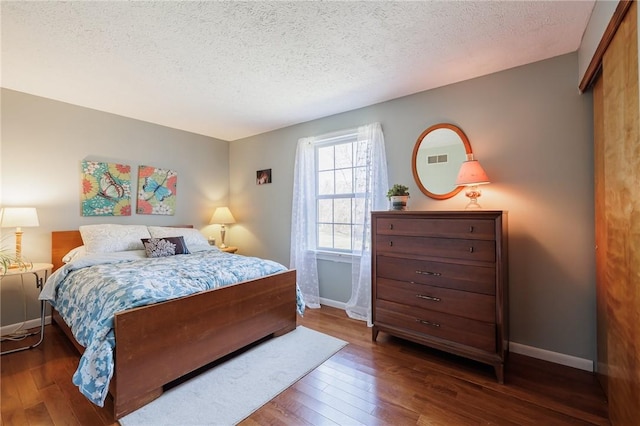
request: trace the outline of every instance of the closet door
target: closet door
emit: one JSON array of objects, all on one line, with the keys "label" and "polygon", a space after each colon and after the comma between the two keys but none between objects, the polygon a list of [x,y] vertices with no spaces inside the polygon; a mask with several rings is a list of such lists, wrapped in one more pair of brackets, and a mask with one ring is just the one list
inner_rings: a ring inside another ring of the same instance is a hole
[{"label": "closet door", "polygon": [[610,419],[613,425],[637,424],[640,414],[640,154],[638,64],[637,2],[633,2],[603,57],[601,77],[594,88],[594,149],[596,242],[598,325],[598,371],[608,396]]},{"label": "closet door", "polygon": [[609,321],[607,313],[606,257],[607,251],[606,217],[605,210],[604,153],[604,120],[603,79],[599,77],[593,88],[594,120],[594,170],[595,208],[596,280],[597,338],[597,361],[596,372],[604,391],[608,396],[608,333]]}]

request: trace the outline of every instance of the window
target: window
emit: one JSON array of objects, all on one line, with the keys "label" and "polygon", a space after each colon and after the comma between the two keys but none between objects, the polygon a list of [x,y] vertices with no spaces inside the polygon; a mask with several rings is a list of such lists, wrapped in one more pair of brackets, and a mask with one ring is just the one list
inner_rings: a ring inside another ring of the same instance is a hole
[{"label": "window", "polygon": [[366,150],[358,148],[357,133],[352,133],[342,136],[318,141],[315,145],[316,201],[316,250],[321,251],[349,253],[353,250],[353,236],[358,234],[361,226],[358,222],[358,212],[364,211],[364,199],[366,192],[366,169],[367,165]]}]

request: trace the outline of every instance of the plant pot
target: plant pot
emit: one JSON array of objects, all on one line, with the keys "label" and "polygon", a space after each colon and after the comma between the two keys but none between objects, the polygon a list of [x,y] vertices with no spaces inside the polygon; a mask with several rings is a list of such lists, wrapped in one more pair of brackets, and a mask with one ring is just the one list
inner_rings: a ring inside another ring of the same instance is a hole
[{"label": "plant pot", "polygon": [[400,210],[402,211],[407,210],[407,205],[409,197],[409,196],[404,195],[406,196],[391,196],[390,199],[390,210]]}]

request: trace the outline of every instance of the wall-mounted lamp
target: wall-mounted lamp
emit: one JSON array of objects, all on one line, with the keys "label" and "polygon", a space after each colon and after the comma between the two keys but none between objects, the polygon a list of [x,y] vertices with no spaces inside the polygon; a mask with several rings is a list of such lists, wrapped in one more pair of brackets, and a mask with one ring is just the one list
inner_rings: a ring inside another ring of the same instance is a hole
[{"label": "wall-mounted lamp", "polygon": [[2,209],[0,223],[0,227],[15,227],[16,229],[15,234],[16,238],[15,259],[18,264],[13,264],[9,267],[18,267],[22,259],[22,227],[37,227],[39,224],[36,208],[30,207],[6,207]]},{"label": "wall-mounted lamp", "polygon": [[473,158],[473,154],[467,154],[467,161],[463,162],[456,180],[456,185],[466,186],[465,194],[470,200],[465,209],[480,209],[481,207],[476,200],[481,196],[481,192],[477,185],[487,184],[490,183],[488,176],[478,161]]},{"label": "wall-mounted lamp", "polygon": [[220,234],[221,232],[221,241],[220,248],[226,248],[225,241],[225,235],[226,231],[225,229],[225,225],[235,223],[235,220],[228,207],[217,207],[210,221],[210,224],[221,224]]}]

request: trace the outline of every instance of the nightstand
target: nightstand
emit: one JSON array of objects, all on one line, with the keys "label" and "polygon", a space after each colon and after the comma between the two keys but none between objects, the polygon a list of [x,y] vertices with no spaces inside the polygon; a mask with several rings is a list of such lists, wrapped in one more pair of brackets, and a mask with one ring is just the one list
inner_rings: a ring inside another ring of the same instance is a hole
[{"label": "nightstand", "polygon": [[221,251],[229,253],[233,253],[237,252],[238,248],[239,247],[229,246],[228,247],[222,248],[220,248]]},{"label": "nightstand", "polygon": [[[26,269],[20,268],[10,269],[6,271],[3,277],[12,276],[20,276],[24,283],[24,279],[25,275],[34,274],[36,287],[41,291],[49,273],[53,267],[53,265],[48,263],[33,263],[31,268]],[[45,309],[46,305],[44,301],[41,301],[41,307],[40,328],[39,332],[32,332],[25,335],[24,338],[35,335],[40,334],[40,338],[38,342],[32,345],[18,348],[1,352],[0,355],[3,355],[29,349],[34,348],[41,344],[44,338],[45,316]]]}]

